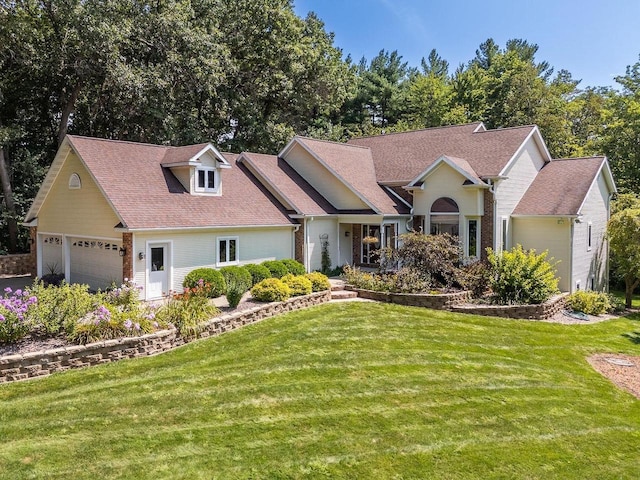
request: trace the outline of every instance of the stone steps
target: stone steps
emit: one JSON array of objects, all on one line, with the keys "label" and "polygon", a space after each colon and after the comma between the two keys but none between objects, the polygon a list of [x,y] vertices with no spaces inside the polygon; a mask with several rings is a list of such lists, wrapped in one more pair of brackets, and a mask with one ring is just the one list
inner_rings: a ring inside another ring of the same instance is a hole
[{"label": "stone steps", "polygon": [[357,292],[344,290],[332,290],[331,295],[331,300],[340,300],[353,299],[358,297],[358,296]]}]

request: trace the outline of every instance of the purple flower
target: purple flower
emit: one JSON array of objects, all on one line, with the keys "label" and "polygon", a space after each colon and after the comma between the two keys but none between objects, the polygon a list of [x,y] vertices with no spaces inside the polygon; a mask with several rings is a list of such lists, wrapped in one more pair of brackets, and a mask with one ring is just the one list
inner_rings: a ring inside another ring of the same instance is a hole
[{"label": "purple flower", "polygon": [[130,330],[131,329],[133,324],[131,320],[129,319],[127,319],[124,323],[124,327]]},{"label": "purple flower", "polygon": [[13,290],[9,287],[6,287],[4,290],[4,292],[9,293],[13,292],[11,291]]},{"label": "purple flower", "polygon": [[140,325],[139,323],[135,323],[134,326],[135,330],[140,330]]},{"label": "purple flower", "polygon": [[156,328],[160,327],[159,326],[158,322],[153,321],[155,322],[153,322],[153,327]]},{"label": "purple flower", "polygon": [[22,291],[23,290],[19,289],[15,291],[15,295],[17,296],[21,296],[22,295]]},{"label": "purple flower", "polygon": [[0,314],[0,322],[4,322],[5,320],[5,319],[4,315]]},{"label": "purple flower", "polygon": [[37,297],[33,296],[31,296],[30,298],[29,296],[28,303],[33,304],[37,303]]}]

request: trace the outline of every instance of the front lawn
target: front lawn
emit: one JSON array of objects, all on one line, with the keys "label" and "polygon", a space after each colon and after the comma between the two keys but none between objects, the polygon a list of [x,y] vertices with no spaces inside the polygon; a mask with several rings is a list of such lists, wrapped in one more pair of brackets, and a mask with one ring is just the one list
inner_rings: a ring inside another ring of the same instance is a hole
[{"label": "front lawn", "polygon": [[586,325],[566,325],[468,316],[386,304],[342,302],[273,318],[219,337],[195,343],[159,356],[59,374],[40,380],[0,386],[0,478],[130,478],[275,479],[294,478],[436,478],[459,479],[516,478],[611,479],[638,478],[640,461],[640,401],[611,385],[588,365],[584,357],[594,352],[616,352],[640,355],[640,346],[633,341],[640,333],[640,317]]}]

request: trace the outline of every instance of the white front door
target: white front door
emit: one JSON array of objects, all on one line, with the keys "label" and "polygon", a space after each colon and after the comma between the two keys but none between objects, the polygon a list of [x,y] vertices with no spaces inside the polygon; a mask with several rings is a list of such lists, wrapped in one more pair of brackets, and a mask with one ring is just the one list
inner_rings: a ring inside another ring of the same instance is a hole
[{"label": "white front door", "polygon": [[147,299],[159,298],[169,293],[169,273],[170,269],[169,260],[169,245],[166,243],[150,243],[147,247],[147,257],[148,279],[146,295]]}]

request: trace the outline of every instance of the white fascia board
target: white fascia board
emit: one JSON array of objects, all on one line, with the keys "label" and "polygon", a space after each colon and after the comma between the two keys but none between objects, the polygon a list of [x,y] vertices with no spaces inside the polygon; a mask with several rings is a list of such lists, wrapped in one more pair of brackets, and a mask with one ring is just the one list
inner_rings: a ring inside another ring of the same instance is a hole
[{"label": "white fascia board", "polygon": [[478,179],[470,175],[470,173],[463,169],[445,155],[441,155],[438,159],[425,170],[417,176],[414,180],[410,182],[409,187],[414,186],[418,182],[422,180],[430,174],[434,170],[444,163],[446,164],[456,171],[464,177],[473,182],[474,185],[480,185]]},{"label": "white fascia board", "polygon": [[140,233],[145,232],[153,233],[158,231],[167,232],[173,232],[180,233],[186,231],[222,230],[239,230],[252,229],[275,228],[294,228],[298,225],[293,223],[286,224],[253,225],[231,225],[213,226],[191,227],[167,227],[145,228],[136,228],[118,227],[114,229],[115,231]]},{"label": "white fascia board", "polygon": [[297,137],[295,137],[283,151],[284,153],[278,156],[284,158],[285,150],[288,152],[292,147],[293,142],[295,142],[299,145],[319,163],[324,167],[337,179],[351,191],[355,195],[375,212],[381,214],[380,210],[361,194],[356,189],[325,162]]},{"label": "white fascia board", "polygon": [[389,187],[384,185],[381,185],[382,187],[406,206],[409,208],[413,208],[414,207],[405,200]]},{"label": "white fascia board", "polygon": [[497,176],[500,177],[505,176],[505,172],[510,168],[524,148],[528,141],[533,137],[535,141],[542,153],[543,159],[549,162],[553,160],[537,126],[534,126],[531,131],[523,141],[510,159]]},{"label": "white fascia board", "polygon": [[586,194],[582,201],[580,206],[577,211],[578,215],[582,215],[581,213],[585,203],[589,194],[596,184],[600,175],[602,173],[609,189],[609,194],[617,193],[617,189],[615,185],[611,171],[606,157],[604,157],[598,170],[592,181]]},{"label": "white fascia board", "polygon": [[510,217],[515,218],[577,218],[581,216],[582,215],[570,214],[564,214],[548,215],[526,214],[511,214]]},{"label": "white fascia board", "polygon": [[231,168],[231,165],[221,153],[209,142],[205,147],[189,160],[189,162],[196,161],[205,153],[211,151],[220,164],[220,168]]}]

